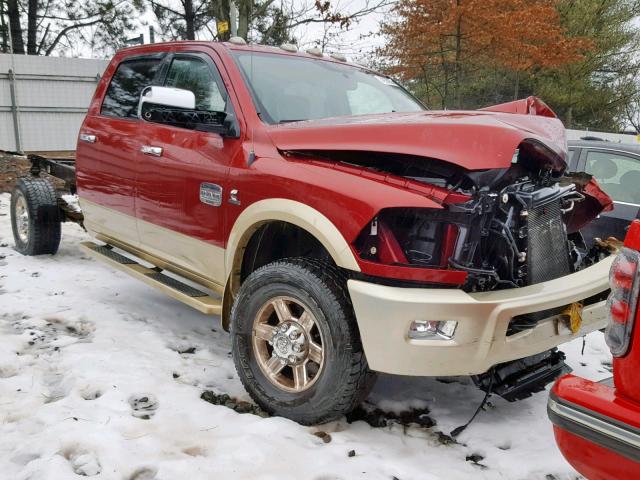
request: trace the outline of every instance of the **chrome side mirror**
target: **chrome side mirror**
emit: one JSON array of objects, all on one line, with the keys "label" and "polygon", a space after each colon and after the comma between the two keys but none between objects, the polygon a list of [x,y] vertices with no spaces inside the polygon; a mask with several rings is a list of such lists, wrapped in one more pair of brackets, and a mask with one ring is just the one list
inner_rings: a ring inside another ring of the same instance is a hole
[{"label": "chrome side mirror", "polygon": [[[149,109],[150,106],[154,106],[168,108],[176,108],[188,110],[195,110],[195,96],[193,91],[169,87],[155,86],[148,86],[142,90],[138,106],[138,117],[144,120],[150,121],[152,117],[152,113]],[[147,104],[147,108],[143,107]]]}]

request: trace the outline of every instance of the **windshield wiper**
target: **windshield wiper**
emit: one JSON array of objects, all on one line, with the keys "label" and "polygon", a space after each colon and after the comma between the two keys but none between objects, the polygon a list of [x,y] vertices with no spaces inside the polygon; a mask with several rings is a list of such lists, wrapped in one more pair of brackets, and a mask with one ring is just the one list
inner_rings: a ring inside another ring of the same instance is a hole
[{"label": "windshield wiper", "polygon": [[277,124],[290,123],[304,121],[308,120],[306,119],[287,119],[283,120],[280,120]]}]

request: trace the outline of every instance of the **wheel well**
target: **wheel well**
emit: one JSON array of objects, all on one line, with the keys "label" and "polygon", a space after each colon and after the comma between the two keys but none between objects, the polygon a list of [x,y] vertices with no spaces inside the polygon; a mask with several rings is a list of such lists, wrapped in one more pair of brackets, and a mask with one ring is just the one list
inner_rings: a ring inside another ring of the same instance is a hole
[{"label": "wheel well", "polygon": [[257,269],[271,262],[285,258],[294,257],[301,257],[322,259],[333,263],[332,257],[319,240],[299,226],[283,221],[272,221],[262,225],[254,232],[249,241],[244,252],[240,272],[240,282],[242,283],[247,276]]},{"label": "wheel well", "polygon": [[336,266],[334,259],[321,242],[305,229],[289,222],[277,220],[272,220],[253,227],[254,229],[246,243],[242,242],[234,259],[232,267],[223,296],[223,304],[221,322],[224,330],[229,331],[230,314],[235,296],[244,280],[255,270],[271,262],[290,257],[302,257],[326,260]]}]

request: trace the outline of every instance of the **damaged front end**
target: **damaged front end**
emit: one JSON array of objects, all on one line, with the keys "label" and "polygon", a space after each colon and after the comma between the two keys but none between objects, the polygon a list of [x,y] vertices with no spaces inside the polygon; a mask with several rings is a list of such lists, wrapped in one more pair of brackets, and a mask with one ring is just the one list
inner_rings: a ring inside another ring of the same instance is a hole
[{"label": "damaged front end", "polygon": [[442,197],[443,209],[388,208],[381,211],[362,232],[354,244],[362,260],[419,268],[444,269],[466,272],[466,280],[462,287],[465,291],[474,292],[520,287],[550,280],[572,273],[594,262],[593,254],[586,251],[579,229],[610,206],[610,200],[590,177],[586,182],[583,175],[576,181],[543,167],[534,170],[527,151],[518,150],[510,168],[485,171],[468,171],[450,166],[448,173],[440,162],[425,162],[421,176],[412,175],[410,179],[432,184],[451,193]]},{"label": "damaged front end", "polygon": [[[464,272],[467,276],[459,288],[470,293],[522,287],[552,280],[574,273],[599,261],[610,252],[597,247],[588,251],[579,230],[603,210],[611,209],[611,201],[592,178],[584,174],[566,176],[530,157],[531,149],[517,150],[510,168],[484,171],[467,171],[435,161],[424,164],[421,171],[412,163],[410,179],[438,187],[441,209],[399,208],[384,208],[362,232],[353,246],[363,261],[438,272],[440,279],[445,271]],[[495,392],[510,401],[524,398],[542,389],[568,368],[564,363],[564,355],[554,349],[521,359],[496,365],[486,373],[471,377],[482,390]],[[606,298],[605,292],[583,302],[516,316],[510,321],[506,334],[508,338],[535,328],[539,321],[555,317],[559,328],[567,328],[576,333],[580,327],[580,311],[584,305],[594,304]]]}]

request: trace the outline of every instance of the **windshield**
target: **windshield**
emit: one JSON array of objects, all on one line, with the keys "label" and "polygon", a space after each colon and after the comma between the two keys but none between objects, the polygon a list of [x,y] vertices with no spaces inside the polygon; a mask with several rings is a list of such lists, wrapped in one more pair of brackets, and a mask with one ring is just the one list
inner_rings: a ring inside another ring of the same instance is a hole
[{"label": "windshield", "polygon": [[423,106],[405,90],[391,79],[352,66],[288,55],[242,52],[235,52],[234,56],[251,90],[258,113],[263,121],[273,124],[341,116],[396,112],[410,112],[424,110]]}]

